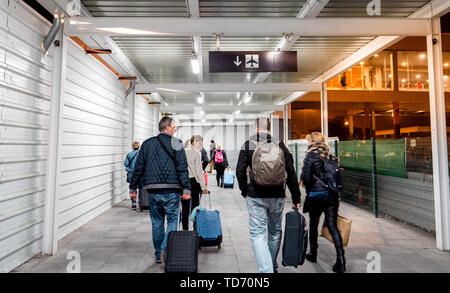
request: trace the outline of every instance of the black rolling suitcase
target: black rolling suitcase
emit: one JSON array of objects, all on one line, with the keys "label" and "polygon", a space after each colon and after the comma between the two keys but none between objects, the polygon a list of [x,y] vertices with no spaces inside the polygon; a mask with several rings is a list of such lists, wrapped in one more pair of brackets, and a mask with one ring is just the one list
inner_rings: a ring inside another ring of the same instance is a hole
[{"label": "black rolling suitcase", "polygon": [[168,233],[167,246],[165,260],[165,273],[197,273],[198,267],[198,258],[199,238],[197,232],[193,231],[172,231]]},{"label": "black rolling suitcase", "polygon": [[299,265],[303,265],[306,255],[308,239],[308,232],[306,226],[306,222],[304,216],[299,213],[297,207],[292,211],[286,213],[285,224],[285,231],[283,244],[282,251],[282,264],[285,266],[292,266],[296,267]]},{"label": "black rolling suitcase", "polygon": [[139,209],[142,213],[143,210],[149,210],[149,200],[148,196],[147,191],[146,191],[141,188],[140,187],[138,194],[138,205]]}]

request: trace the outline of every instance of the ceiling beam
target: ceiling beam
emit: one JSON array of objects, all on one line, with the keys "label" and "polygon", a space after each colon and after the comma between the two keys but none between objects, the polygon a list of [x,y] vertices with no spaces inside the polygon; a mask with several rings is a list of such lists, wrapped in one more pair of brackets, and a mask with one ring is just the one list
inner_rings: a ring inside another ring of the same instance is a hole
[{"label": "ceiling beam", "polygon": [[[312,82],[323,82],[331,79],[356,64],[372,55],[381,51],[404,38],[402,35],[392,36],[384,35],[376,38],[345,59],[328,70],[313,80]],[[446,0],[434,0],[418,10],[405,19],[405,21],[410,21],[416,19],[424,19],[434,17],[439,17],[449,12],[450,12],[450,1]]]},{"label": "ceiling beam", "polygon": [[165,92],[188,93],[211,92],[285,92],[308,91],[321,91],[321,85],[312,83],[264,83],[260,84],[250,83],[206,83],[202,84],[194,83],[185,84],[181,83],[175,83],[171,84],[136,84],[136,92],[139,93]]},{"label": "ceiling beam", "polygon": [[161,106],[160,109],[163,112],[190,113],[199,113],[201,110],[206,112],[204,113],[225,114],[229,115],[236,111],[241,111],[241,113],[271,111],[278,111],[283,110],[283,106],[275,105],[240,105],[242,106],[236,105],[208,105],[198,106],[190,105],[192,106],[181,105],[177,105],[179,106],[173,105],[175,106],[167,106],[169,107]]},{"label": "ceiling beam", "polygon": [[324,7],[328,4],[329,0],[308,0],[304,5],[297,15],[296,17],[299,18],[314,18],[318,16]]},{"label": "ceiling beam", "polygon": [[426,19],[385,18],[317,18],[313,19],[297,18],[179,18],[141,18],[119,17],[98,17],[92,18],[78,17],[71,17],[65,28],[68,34],[77,35],[90,34],[119,35],[176,36],[211,35],[218,32],[233,36],[278,36],[288,33],[301,36],[377,36],[381,35],[388,36],[424,36],[429,34],[430,28]]}]

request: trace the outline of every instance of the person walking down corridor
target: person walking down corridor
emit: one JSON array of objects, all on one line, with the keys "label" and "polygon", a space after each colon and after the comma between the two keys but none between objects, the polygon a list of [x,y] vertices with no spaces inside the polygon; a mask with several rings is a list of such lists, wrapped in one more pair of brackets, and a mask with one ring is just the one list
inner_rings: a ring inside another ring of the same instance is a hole
[{"label": "person walking down corridor", "polygon": [[[242,195],[246,200],[249,217],[249,223],[250,237],[260,273],[270,273],[277,272],[278,265],[276,260],[280,249],[282,230],[282,218],[285,199],[285,185],[287,185],[291,193],[293,207],[300,208],[300,191],[294,167],[292,156],[284,144],[273,139],[270,134],[270,120],[265,117],[261,117],[256,120],[255,127],[256,134],[250,137],[241,148],[236,169],[236,176]],[[266,230],[268,234],[266,241]]]},{"label": "person walking down corridor", "polygon": [[[176,131],[175,121],[169,117],[163,117],[159,123],[159,135],[147,139],[142,145],[140,153],[138,157],[130,184],[130,196],[136,198],[136,190],[139,180],[143,179],[144,190],[149,198],[149,204],[150,216],[152,224],[152,231],[153,243],[155,251],[155,259],[158,264],[164,261],[164,254],[167,243],[167,236],[170,231],[176,231],[178,224],[178,216],[180,200],[189,200],[191,192],[186,154],[181,141],[172,136]],[[166,232],[164,225],[166,217],[167,223],[167,227]]]},{"label": "person walking down corridor", "polygon": [[202,166],[201,151],[203,142],[203,138],[198,135],[194,135],[187,143],[185,148],[188,165],[189,174],[189,178],[191,186],[191,200],[182,200],[182,222],[183,230],[188,230],[189,226],[189,220],[192,210],[196,207],[200,205],[200,193],[207,194],[207,189],[205,181],[203,174]]},{"label": "person walking down corridor", "polygon": [[225,169],[229,166],[225,150],[224,151],[222,145],[218,143],[213,151],[213,155],[211,159],[214,163],[214,168],[216,171],[216,175],[217,185],[221,187],[223,187],[223,181]]},{"label": "person walking down corridor", "polygon": [[[130,183],[133,173],[136,162],[139,152],[140,144],[138,141],[134,141],[132,144],[133,151],[129,152],[126,157],[124,163],[125,168],[126,166],[127,178],[127,182]],[[136,208],[136,200],[132,198],[131,199],[132,203],[132,207],[131,207],[134,211]],[[139,193],[142,193],[142,187],[140,184],[139,189]]]},{"label": "person walking down corridor", "polygon": [[202,165],[202,169],[204,172],[206,167],[207,167],[210,160],[209,159],[206,151],[202,146],[201,149],[201,159]]},{"label": "person walking down corridor", "polygon": [[210,158],[209,171],[207,172],[212,173],[213,167],[214,162],[213,161],[214,152],[215,148],[215,144],[214,140],[211,140],[210,143],[209,148],[210,148],[209,152],[210,154]]},{"label": "person walking down corridor", "polygon": [[308,144],[308,149],[303,164],[301,179],[305,187],[307,195],[304,206],[304,213],[309,213],[310,221],[309,235],[310,239],[310,253],[305,257],[309,262],[317,263],[318,237],[318,225],[321,214],[325,212],[325,221],[333,240],[335,246],[337,257],[336,262],[333,267],[333,271],[341,273],[346,271],[346,264],[341,234],[337,227],[337,219],[339,204],[339,195],[326,187],[325,170],[324,165],[326,160],[330,159],[329,149],[324,136],[318,132],[314,132],[307,136]]}]

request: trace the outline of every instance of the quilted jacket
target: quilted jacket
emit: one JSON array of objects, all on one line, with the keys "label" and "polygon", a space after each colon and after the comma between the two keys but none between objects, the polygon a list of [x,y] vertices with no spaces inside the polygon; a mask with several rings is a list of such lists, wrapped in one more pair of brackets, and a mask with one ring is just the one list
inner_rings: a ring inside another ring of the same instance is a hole
[{"label": "quilted jacket", "polygon": [[[190,194],[191,187],[189,179],[188,166],[185,151],[182,144],[182,141],[165,133],[160,133],[159,135],[148,139],[143,142],[138,156],[129,188],[131,193],[135,191],[140,180],[143,179],[144,189],[180,189],[183,193]],[[158,136],[163,144],[162,146],[158,140]],[[164,150],[164,146],[167,152]]]}]

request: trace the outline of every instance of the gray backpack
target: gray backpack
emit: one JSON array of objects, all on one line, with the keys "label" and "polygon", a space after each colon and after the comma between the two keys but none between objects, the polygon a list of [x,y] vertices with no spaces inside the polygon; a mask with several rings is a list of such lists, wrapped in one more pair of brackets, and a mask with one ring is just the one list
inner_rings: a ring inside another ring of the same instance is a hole
[{"label": "gray backpack", "polygon": [[271,141],[259,141],[261,142],[252,141],[257,144],[252,157],[252,167],[249,173],[251,180],[259,186],[280,186],[284,185],[286,180],[285,167],[285,159],[283,150],[280,147],[278,142],[272,139]]}]

